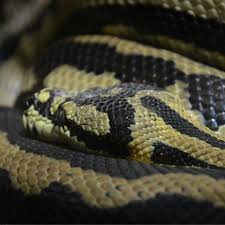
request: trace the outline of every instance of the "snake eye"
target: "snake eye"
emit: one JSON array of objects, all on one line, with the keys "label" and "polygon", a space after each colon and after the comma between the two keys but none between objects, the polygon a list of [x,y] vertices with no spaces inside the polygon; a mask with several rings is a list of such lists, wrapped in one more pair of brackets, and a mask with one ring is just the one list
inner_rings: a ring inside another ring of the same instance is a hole
[{"label": "snake eye", "polygon": [[61,109],[57,111],[56,116],[56,122],[61,126],[63,126],[65,124],[66,118],[65,112]]},{"label": "snake eye", "polygon": [[35,103],[35,97],[36,96],[32,95],[28,97],[27,98],[25,102],[26,107],[28,108]]}]

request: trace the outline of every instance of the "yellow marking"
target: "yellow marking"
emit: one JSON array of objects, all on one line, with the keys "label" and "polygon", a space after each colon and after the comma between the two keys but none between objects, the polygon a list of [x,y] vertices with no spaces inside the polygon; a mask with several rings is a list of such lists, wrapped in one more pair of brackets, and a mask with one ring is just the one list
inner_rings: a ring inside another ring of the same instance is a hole
[{"label": "yellow marking", "polygon": [[[187,90],[188,86],[189,85],[181,81],[177,80],[174,85],[167,86],[165,89],[167,90],[175,96],[177,96],[179,99],[179,103],[178,105],[183,107],[183,109],[187,110],[187,115],[190,114],[191,114],[189,117],[194,119],[190,119],[193,121],[198,121],[198,124],[205,126],[204,123],[204,118],[200,111],[190,109],[192,108],[190,101],[189,103],[189,97],[190,95]],[[222,134],[221,132],[220,137]],[[210,134],[211,136],[211,133]]]},{"label": "yellow marking", "polygon": [[218,135],[223,136],[225,136],[225,125],[222,125],[222,127],[221,125],[216,133],[218,133]]},{"label": "yellow marking", "polygon": [[[190,74],[207,75],[212,75],[212,74],[221,78],[225,78],[225,72],[221,70],[196,62],[188,58],[181,55],[164,49],[160,49],[148,46],[143,45],[138,43],[121,39],[116,37],[104,35],[105,36],[95,35],[80,35],[82,36],[77,36],[72,39],[76,42],[83,43],[100,43],[115,47],[117,52],[125,55],[130,54],[136,54],[146,56],[158,57],[164,60],[169,60],[175,62],[175,67],[183,72],[188,75]],[[220,62],[223,63],[225,62],[225,59]],[[129,27],[126,29],[135,29]],[[150,38],[149,34],[146,38]],[[135,31],[130,30],[130,33]],[[192,51],[196,53],[196,50]],[[137,33],[138,37],[140,35]],[[213,59],[214,60],[214,54]]]},{"label": "yellow marking", "polygon": [[166,90],[173,94],[173,95],[178,97],[180,102],[182,105],[182,107],[187,108],[185,109],[189,110],[191,109],[191,105],[188,99],[189,99],[190,94],[187,92],[188,84],[183,82],[183,81],[176,80],[174,84],[172,85],[167,86],[165,89]]},{"label": "yellow marking", "polygon": [[48,91],[44,89],[42,90],[41,91],[41,92],[37,94],[37,98],[39,102],[44,103],[48,101],[50,97],[50,95],[49,91]]},{"label": "yellow marking", "polygon": [[[101,28],[101,32],[104,34],[113,35],[120,37],[127,38],[137,38],[138,41],[138,34],[134,27],[130,26],[128,26],[120,24],[113,25],[107,24],[109,25],[106,25]],[[142,35],[141,37],[143,37]]]},{"label": "yellow marking", "polygon": [[63,160],[58,160],[42,155],[28,153],[17,146],[11,145],[3,133],[0,133],[0,168],[8,171],[10,179],[14,188],[20,190],[27,195],[37,195],[51,184],[57,182],[68,187],[73,191],[80,194],[85,202],[90,205],[101,208],[109,208],[123,206],[134,201],[140,201],[153,199],[159,194],[166,194],[170,195],[175,194],[190,198],[198,202],[207,201],[211,203],[215,206],[225,208],[225,179],[215,179],[206,175],[193,175],[186,173],[174,173],[150,175],[132,180],[128,180],[124,178],[111,177],[107,175],[96,172],[92,170],[84,170],[78,167],[73,167],[67,162]]},{"label": "yellow marking", "polygon": [[215,132],[210,129],[203,124],[201,119],[200,118],[196,119],[197,118],[199,114],[187,108],[187,105],[184,104],[187,104],[178,97],[180,96],[173,95],[169,92],[167,91],[163,91],[146,90],[142,91],[139,91],[136,96],[138,98],[139,98],[147,96],[152,96],[157,98],[163,102],[167,105],[172,109],[176,111],[179,115],[191,123],[200,130],[212,136],[217,138],[217,139],[225,141],[225,136]]},{"label": "yellow marking", "polygon": [[115,78],[115,74],[113,73],[105,72],[102,74],[96,76],[94,73],[88,73],[83,70],[80,70],[73,66],[67,65],[61,65],[55,69],[50,72],[48,76],[44,79],[44,86],[51,88],[60,88],[64,89],[68,91],[73,91],[74,93],[87,90],[92,88],[99,87],[104,88],[112,86],[121,82],[119,80]]},{"label": "yellow marking", "polygon": [[[184,42],[181,40],[176,39],[165,36],[159,35],[150,35],[146,36],[146,38],[150,43],[159,45],[168,49],[170,49],[184,55],[186,55],[194,59],[200,60],[204,62],[213,66],[217,66],[220,68],[225,69],[225,56],[219,52],[215,51],[210,51],[206,49],[200,48],[188,43]],[[211,67],[209,67],[203,64],[201,64],[203,65],[195,68],[195,72],[196,74],[201,75],[201,73],[214,75],[214,74],[222,78],[225,78],[224,76],[224,72],[219,70],[221,75],[221,77],[217,72],[215,68]],[[190,65],[186,65],[187,68]],[[206,71],[210,68],[210,71]]]},{"label": "yellow marking", "polygon": [[[28,110],[25,111],[22,118],[23,120],[23,124],[25,128],[26,129],[32,133],[30,134],[35,134],[37,137],[45,141],[52,142],[56,144],[60,144],[64,143],[68,144],[68,146],[74,149],[78,149],[84,151],[84,149],[87,153],[88,149],[84,142],[79,142],[76,136],[71,136],[70,132],[67,126],[59,127],[61,126],[54,125],[52,121],[41,115],[39,113],[37,110],[36,111],[32,105]],[[56,110],[52,110],[52,113],[55,113]],[[36,132],[34,133],[34,128],[37,133]]]},{"label": "yellow marking", "polygon": [[84,131],[90,132],[98,136],[102,136],[110,133],[110,122],[107,113],[97,111],[95,106],[90,105],[86,105],[80,106],[72,102],[67,102],[62,105],[62,106],[66,114],[67,119],[73,120],[77,125],[81,126]]},{"label": "yellow marking", "polygon": [[66,98],[65,98],[61,96],[56,96],[53,101],[50,108],[51,115],[54,115],[56,112],[60,104],[64,102]]},{"label": "yellow marking", "polygon": [[23,123],[24,127],[32,133],[33,133],[34,129],[35,128],[41,138],[48,141],[56,138],[53,133],[54,123],[53,125],[52,121],[43,116],[39,114],[37,110],[36,111],[32,105],[29,109],[24,112],[23,117]]},{"label": "yellow marking", "polygon": [[[133,140],[129,144],[131,154],[131,158],[140,161],[149,162],[154,149],[153,145],[158,142],[161,142],[187,153],[191,156],[207,163],[213,165],[220,167],[225,167],[225,153],[224,149],[217,148],[212,146],[206,142],[202,141],[197,138],[193,137],[183,134],[176,130],[170,125],[165,123],[163,119],[154,112],[142,106],[140,99],[141,96],[146,96],[146,93],[140,91],[136,96],[128,99],[129,103],[132,105],[135,110],[135,124],[131,126]],[[178,108],[179,105],[172,101],[172,95],[167,95],[166,97],[166,92],[161,92],[160,95],[162,100],[167,99],[167,105],[173,105],[172,109],[178,110],[179,114],[183,117],[184,110]],[[148,95],[153,96],[158,96],[152,91],[148,91]],[[198,123],[194,123],[195,126]],[[189,117],[189,121],[191,122]]]}]

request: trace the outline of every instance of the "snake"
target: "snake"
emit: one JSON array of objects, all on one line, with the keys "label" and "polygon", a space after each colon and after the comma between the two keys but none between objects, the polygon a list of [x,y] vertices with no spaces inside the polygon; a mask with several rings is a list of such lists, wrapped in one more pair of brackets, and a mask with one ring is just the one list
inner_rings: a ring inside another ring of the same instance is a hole
[{"label": "snake", "polygon": [[[0,195],[2,200],[0,221],[6,223],[164,223],[224,223],[225,219],[225,79],[225,52],[224,48],[225,26],[225,2],[216,0],[114,0],[50,1],[22,1],[12,8],[10,1],[1,3],[4,17],[0,19],[0,94]],[[12,10],[7,15],[7,6]]]}]

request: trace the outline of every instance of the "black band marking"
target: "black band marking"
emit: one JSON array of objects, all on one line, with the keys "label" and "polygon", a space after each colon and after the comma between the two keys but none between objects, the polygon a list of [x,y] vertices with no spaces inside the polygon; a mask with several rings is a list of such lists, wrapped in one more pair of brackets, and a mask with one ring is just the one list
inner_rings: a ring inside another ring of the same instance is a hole
[{"label": "black band marking", "polygon": [[177,80],[185,80],[185,74],[175,68],[175,63],[171,61],[167,61],[160,58],[156,58],[151,56],[144,56],[135,54],[125,55],[116,52],[116,47],[111,47],[106,44],[90,43],[78,43],[70,41],[59,41],[47,50],[47,51],[34,66],[34,71],[38,76],[38,78],[43,78],[51,72],[54,69],[59,66],[64,64],[73,65],[79,69],[88,72],[93,72],[97,75],[104,73],[106,71],[115,73],[115,77],[124,82],[134,82],[151,84],[153,86],[164,87],[174,83]]},{"label": "black band marking", "polygon": [[[85,98],[76,98],[72,99],[70,98],[64,101],[72,100],[79,105],[94,105],[99,112],[107,112],[110,120],[111,134],[103,136],[99,136],[99,141],[96,136],[84,131],[78,126],[71,121],[67,121],[66,124],[74,133],[75,136],[78,131],[79,137],[78,135],[79,140],[85,140],[88,146],[94,149],[99,149],[99,143],[106,143],[100,147],[106,150],[115,151],[115,149],[125,153],[124,147],[132,140],[131,133],[129,128],[131,124],[134,124],[134,111],[133,109],[126,100],[127,97],[132,97],[137,91],[151,88],[151,86],[146,86],[142,84],[125,83],[116,86],[119,87],[123,87],[120,94],[110,97],[102,97],[98,95],[93,97]],[[208,143],[215,147],[225,149],[225,143],[222,141],[200,130],[180,116],[176,111],[172,109],[164,103],[153,97],[148,96],[140,98],[144,107],[154,109],[158,115],[164,119],[164,121],[180,132],[190,136],[195,137]],[[44,116],[52,120],[56,124],[60,125],[63,122],[57,118],[60,116],[52,117],[49,114],[49,109],[54,96],[54,92],[50,94],[53,96],[46,103],[42,104],[38,102],[34,103],[35,108]],[[131,137],[126,140],[120,138],[121,137]],[[62,115],[61,109],[56,115]],[[114,146],[112,143],[114,142],[119,144]],[[110,89],[105,91],[110,93]],[[121,127],[117,125],[122,123]]]},{"label": "black band marking", "polygon": [[17,145],[22,149],[28,152],[38,155],[43,155],[54,159],[67,161],[73,167],[80,167],[85,170],[91,169],[95,171],[100,173],[107,174],[114,177],[122,177],[128,179],[135,179],[144,176],[148,175],[162,173],[160,174],[177,173],[183,172],[186,173],[196,175],[201,173],[212,177],[216,179],[225,178],[223,170],[207,169],[195,168],[175,167],[155,165],[148,164],[132,161],[107,157],[91,154],[86,154],[81,152],[73,151],[65,147],[54,145],[37,140],[31,138],[26,136],[21,120],[21,113],[14,109],[8,108],[4,108],[0,107],[0,130],[6,133],[9,140],[11,144]]},{"label": "black band marking", "polygon": [[79,141],[84,141],[87,146],[91,149],[96,150],[102,150],[112,154],[116,156],[125,157],[129,155],[128,144],[132,139],[130,127],[131,124],[134,124],[134,110],[130,104],[126,100],[122,95],[117,95],[110,97],[94,97],[86,99],[86,100],[81,98],[73,101],[79,105],[94,105],[99,112],[103,112],[107,113],[109,119],[110,129],[110,133],[105,135],[99,136],[93,134],[82,129],[82,127],[76,124],[72,121],[67,119],[64,114],[63,108],[59,107],[58,112],[57,110],[55,118],[52,123],[62,125],[63,123],[69,128],[71,136],[77,136]]},{"label": "black band marking", "polygon": [[225,123],[225,80],[218,77],[212,76],[208,76],[194,75],[188,75],[188,84],[189,82],[188,90],[190,94],[189,100],[190,100],[193,109],[196,109],[201,112],[204,117],[206,126],[207,126],[213,130],[218,130],[219,126],[224,125]]},{"label": "black band marking", "polygon": [[[37,195],[25,195],[22,191],[13,189],[11,185],[6,186],[4,182],[6,179],[2,179],[0,170],[0,175],[1,187],[4,186],[6,187],[0,191],[1,202],[0,209],[2,213],[1,217],[1,221],[5,223],[89,223],[108,223],[109,220],[112,223],[176,223],[186,223],[190,224],[195,223],[223,223],[225,219],[225,212],[224,208],[214,206],[213,204],[205,200],[197,201],[195,199],[177,194],[172,194],[160,193],[153,198],[141,201],[133,201],[124,206],[112,208],[101,208],[90,206],[86,200],[85,202],[80,194],[71,190],[68,186],[63,185],[57,182],[51,183],[48,187],[44,189]],[[138,194],[140,197],[146,193],[140,192]],[[11,180],[7,179],[7,185]],[[202,212],[206,212],[203,217]]]},{"label": "black band marking", "polygon": [[[170,9],[166,9],[159,6],[134,4],[136,5],[105,5],[85,8],[74,12],[64,24],[62,34],[64,36],[75,32],[80,34],[101,33],[101,28],[106,25],[115,25],[120,24],[134,27],[140,34],[163,35],[168,36],[180,40],[184,40],[185,42],[192,43],[201,48],[217,51],[225,54],[225,49],[223,44],[225,36],[225,24],[217,19],[207,19],[196,16],[193,16],[185,12],[180,12]],[[82,18],[82,23],[80,23],[80,18]],[[191,31],[193,35],[189,35]]]},{"label": "black band marking", "polygon": [[225,149],[225,142],[222,141],[200,130],[192,124],[183,118],[174,110],[158,99],[150,96],[146,96],[141,98],[141,103],[142,101],[143,106],[151,110],[152,110],[168,124],[181,133],[193,137],[195,137],[215,147],[222,148],[220,149]]},{"label": "black band marking", "polygon": [[[79,69],[88,72],[94,72],[96,75],[101,74],[106,71],[115,73],[115,77],[124,82],[133,82],[150,84],[150,85],[164,88],[169,85],[172,85],[177,79],[189,84],[188,88],[190,95],[189,99],[194,109],[198,109],[203,115],[206,121],[206,125],[213,130],[217,130],[220,126],[225,124],[225,104],[224,99],[225,93],[224,88],[225,80],[215,76],[199,75],[191,74],[187,75],[176,67],[175,63],[171,61],[149,56],[135,55],[137,54],[124,55],[116,52],[115,47],[111,47],[106,44],[88,43],[75,43],[71,41],[61,41],[52,46],[46,53],[37,63],[34,68],[36,74],[41,78],[45,77],[53,69],[63,64],[75,65]],[[209,82],[211,86],[205,85]],[[209,112],[214,114],[209,116]]]},{"label": "black band marking", "polygon": [[211,165],[205,162],[195,158],[191,156],[187,153],[183,152],[178,149],[171,147],[163,143],[159,142],[153,145],[154,147],[153,153],[151,157],[151,160],[156,163],[163,164],[181,166],[194,166],[206,168],[213,168],[215,169],[219,167],[212,165]]},{"label": "black band marking", "polygon": [[[27,101],[28,107],[33,105],[35,110],[36,110],[43,116],[47,118],[52,121],[55,125],[62,126],[66,126],[69,128],[71,136],[76,136],[79,141],[84,141],[87,146],[88,147],[93,150],[102,150],[113,155],[117,157],[127,157],[129,154],[128,148],[128,144],[132,139],[130,127],[134,122],[134,110],[131,105],[127,102],[126,98],[130,96],[134,96],[138,90],[142,90],[153,89],[157,91],[157,88],[152,87],[147,85],[130,83],[123,83],[116,86],[123,89],[119,94],[111,97],[101,97],[101,94],[106,94],[110,95],[111,91],[116,87],[109,89],[95,89],[81,93],[76,96],[72,97],[67,97],[63,103],[59,107],[56,113],[53,115],[50,114],[50,108],[54,98],[60,95],[65,95],[65,92],[58,90],[54,90],[50,91],[50,98],[46,102],[42,103],[40,102],[33,96]],[[77,125],[74,121],[68,120],[62,107],[64,103],[72,100],[76,104],[81,106],[84,105],[91,105],[95,106],[97,111],[107,113],[109,119],[110,129],[110,133],[105,135],[99,136],[93,134],[93,133],[83,130],[81,126]]]}]

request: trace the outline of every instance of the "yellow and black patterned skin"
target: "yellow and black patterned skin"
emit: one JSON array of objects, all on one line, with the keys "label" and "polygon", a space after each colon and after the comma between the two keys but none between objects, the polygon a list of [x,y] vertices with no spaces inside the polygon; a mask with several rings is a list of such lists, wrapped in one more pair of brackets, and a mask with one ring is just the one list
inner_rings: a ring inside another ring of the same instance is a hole
[{"label": "yellow and black patterned skin", "polygon": [[0,40],[0,93],[2,97],[0,111],[0,195],[2,200],[0,221],[8,223],[133,223],[224,223],[225,219],[225,98],[224,46],[225,34],[224,21],[225,5],[224,1],[210,0],[187,1],[179,0],[142,0],[68,1],[62,10],[62,1],[38,1],[29,5],[31,22],[16,33],[13,29]]}]

